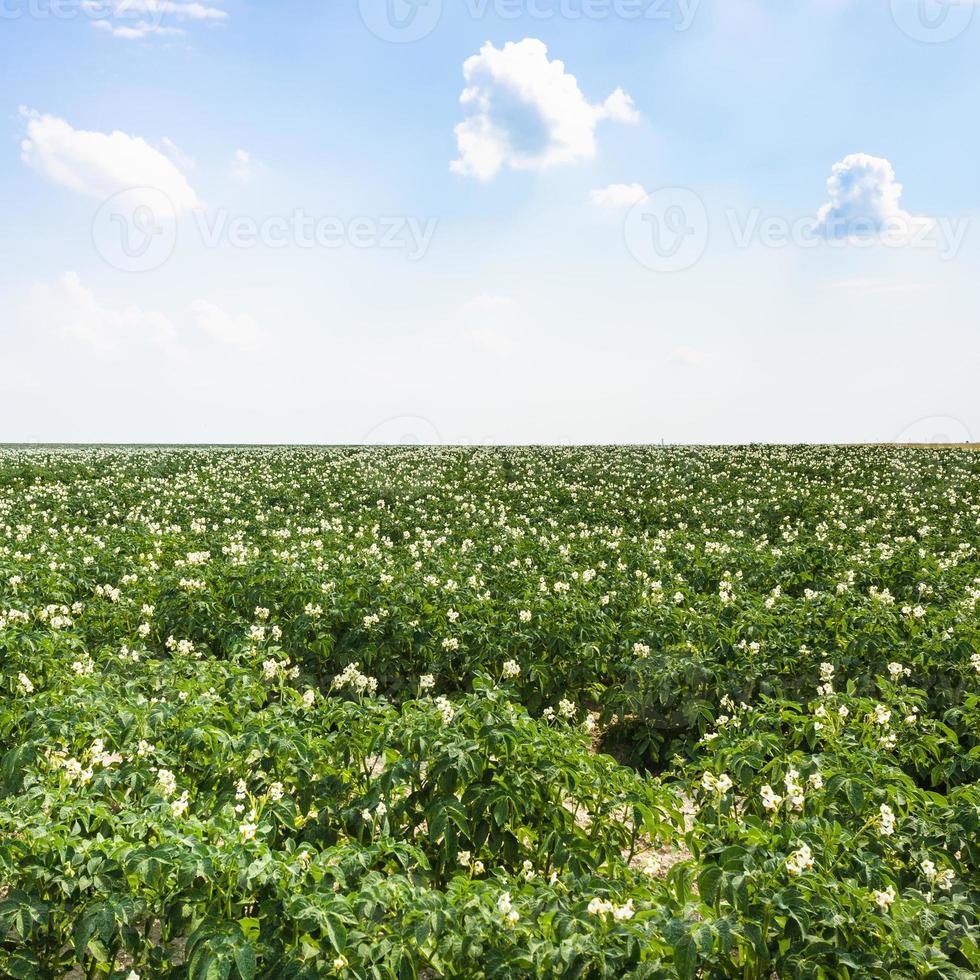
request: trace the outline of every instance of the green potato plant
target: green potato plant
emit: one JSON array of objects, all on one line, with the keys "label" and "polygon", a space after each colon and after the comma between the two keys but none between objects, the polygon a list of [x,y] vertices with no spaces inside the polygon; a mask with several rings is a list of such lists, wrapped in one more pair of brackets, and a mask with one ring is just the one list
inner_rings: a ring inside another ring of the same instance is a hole
[{"label": "green potato plant", "polygon": [[967,450],[871,447],[227,449],[0,448],[0,977],[223,980],[227,978],[754,978],[973,977],[980,973],[980,555],[980,456]]}]

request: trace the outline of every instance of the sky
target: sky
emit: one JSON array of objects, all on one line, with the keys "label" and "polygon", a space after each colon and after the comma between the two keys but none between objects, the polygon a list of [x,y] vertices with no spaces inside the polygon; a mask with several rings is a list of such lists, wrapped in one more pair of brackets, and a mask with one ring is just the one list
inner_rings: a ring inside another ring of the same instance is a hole
[{"label": "sky", "polygon": [[980,231],[980,127],[980,9],[964,0],[352,0],[0,0],[0,201],[0,442],[281,443],[677,443],[967,441],[980,438]]}]

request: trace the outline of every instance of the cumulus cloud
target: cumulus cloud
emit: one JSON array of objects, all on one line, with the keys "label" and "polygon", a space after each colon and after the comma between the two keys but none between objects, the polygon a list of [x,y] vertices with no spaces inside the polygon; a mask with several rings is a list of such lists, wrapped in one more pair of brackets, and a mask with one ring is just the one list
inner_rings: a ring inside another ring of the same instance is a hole
[{"label": "cumulus cloud", "polygon": [[192,303],[187,311],[196,327],[213,338],[225,344],[247,351],[257,351],[267,346],[268,336],[255,320],[245,315],[234,316],[213,303],[200,299]]},{"label": "cumulus cloud", "polygon": [[140,40],[153,36],[168,36],[184,34],[184,27],[174,25],[196,21],[220,22],[227,19],[228,13],[213,3],[191,0],[86,0],[86,10],[96,28],[123,40]]},{"label": "cumulus cloud", "polygon": [[241,184],[248,184],[264,175],[267,170],[266,165],[255,157],[250,151],[240,148],[235,151],[229,172],[232,179]]},{"label": "cumulus cloud", "polygon": [[131,306],[117,309],[101,305],[90,288],[84,286],[76,273],[68,272],[54,285],[37,286],[33,291],[31,304],[35,321],[45,323],[64,336],[71,337],[100,351],[113,351],[127,341],[145,342],[158,349],[171,353],[177,353],[179,348],[177,331],[172,321],[163,314]]},{"label": "cumulus cloud", "polygon": [[127,345],[146,345],[178,358],[187,358],[188,327],[199,330],[225,345],[247,351],[256,351],[266,346],[267,336],[252,317],[232,315],[217,305],[202,299],[195,301],[176,323],[169,315],[132,305],[118,308],[105,305],[98,300],[93,290],[83,284],[77,273],[69,272],[53,283],[36,285],[31,291],[28,312],[33,322],[100,352],[113,352]]},{"label": "cumulus cloud", "polygon": [[178,35],[184,33],[182,29],[145,22],[139,22],[131,26],[121,25],[107,19],[99,19],[92,22],[95,28],[110,34],[114,37],[126,40],[141,40],[151,36],[157,36]]},{"label": "cumulus cloud", "polygon": [[184,175],[172,160],[140,138],[117,131],[108,134],[95,131],[76,130],[66,121],[52,115],[37,113],[22,107],[21,113],[26,122],[26,135],[21,144],[22,160],[51,182],[88,197],[105,200],[124,190],[143,187],[153,188],[165,194],[173,204],[176,213],[184,213],[202,204]]},{"label": "cumulus cloud", "polygon": [[633,206],[649,196],[649,192],[639,183],[630,184],[611,184],[604,188],[592,190],[590,196],[592,203],[598,206],[616,209]]},{"label": "cumulus cloud", "polygon": [[519,42],[508,42],[499,50],[490,41],[464,63],[463,71],[467,86],[459,99],[468,117],[455,128],[459,157],[450,164],[452,172],[488,181],[505,168],[533,171],[594,157],[596,150],[595,129],[603,119],[635,124],[639,118],[631,97],[618,88],[602,104],[592,105],[583,95],[574,76],[566,72],[563,61],[549,59],[546,45],[538,39],[527,38]]},{"label": "cumulus cloud", "polygon": [[899,205],[904,187],[897,181],[893,166],[887,159],[855,152],[834,165],[826,186],[830,199],[818,212],[819,230],[829,238],[870,237],[887,233],[912,235],[933,225],[932,219],[912,216]]},{"label": "cumulus cloud", "polygon": [[159,141],[159,145],[163,153],[185,174],[196,169],[196,161],[188,155],[169,138],[165,137]]},{"label": "cumulus cloud", "polygon": [[243,149],[238,149],[235,153],[232,166],[231,174],[234,179],[242,183],[246,183],[250,181],[253,175],[251,154],[247,151]]}]

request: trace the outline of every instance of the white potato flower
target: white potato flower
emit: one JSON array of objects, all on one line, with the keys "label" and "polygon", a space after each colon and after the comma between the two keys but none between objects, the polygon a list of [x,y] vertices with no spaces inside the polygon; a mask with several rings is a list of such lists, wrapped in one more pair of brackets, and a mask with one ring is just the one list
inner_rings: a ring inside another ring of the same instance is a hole
[{"label": "white potato flower", "polygon": [[885,890],[878,891],[878,890],[872,892],[872,896],[875,903],[882,911],[887,912],[896,899],[896,892],[890,884]]}]

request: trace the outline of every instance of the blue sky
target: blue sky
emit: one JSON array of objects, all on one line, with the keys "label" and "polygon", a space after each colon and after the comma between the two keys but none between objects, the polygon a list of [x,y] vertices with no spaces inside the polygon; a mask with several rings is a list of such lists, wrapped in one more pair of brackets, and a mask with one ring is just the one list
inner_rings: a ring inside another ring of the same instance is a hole
[{"label": "blue sky", "polygon": [[0,290],[3,440],[253,442],[660,442],[837,441],[980,437],[977,192],[980,11],[938,0],[770,0],[431,0],[414,11],[399,0],[390,9],[423,38],[404,44],[385,0],[324,3],[162,0],[97,0],[84,6],[57,0],[0,0],[0,91],[4,92]]}]

